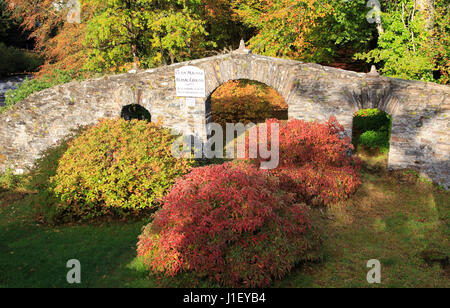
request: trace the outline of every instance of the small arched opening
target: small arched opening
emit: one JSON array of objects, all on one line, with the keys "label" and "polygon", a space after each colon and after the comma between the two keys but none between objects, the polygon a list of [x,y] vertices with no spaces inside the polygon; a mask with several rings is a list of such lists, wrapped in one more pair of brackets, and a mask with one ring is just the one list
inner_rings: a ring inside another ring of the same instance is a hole
[{"label": "small arched opening", "polygon": [[134,120],[135,119],[140,120],[144,120],[150,122],[151,122],[151,115],[149,111],[142,106],[138,104],[130,104],[132,105],[127,105],[122,108],[120,117],[128,121]]},{"label": "small arched opening", "polygon": [[386,167],[388,163],[388,157],[389,153],[392,123],[392,117],[386,112],[376,108],[372,109],[362,109],[355,113],[353,119],[353,132],[352,141],[358,155],[370,164],[381,165]]}]

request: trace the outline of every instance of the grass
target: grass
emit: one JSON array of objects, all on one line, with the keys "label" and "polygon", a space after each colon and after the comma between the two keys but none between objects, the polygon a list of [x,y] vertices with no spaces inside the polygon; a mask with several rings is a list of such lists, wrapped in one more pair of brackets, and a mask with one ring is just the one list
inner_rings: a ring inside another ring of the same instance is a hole
[{"label": "grass", "polygon": [[[363,185],[351,199],[331,207],[324,211],[315,211],[315,223],[320,226],[324,239],[324,262],[301,264],[282,280],[274,283],[272,287],[450,287],[448,256],[450,255],[450,193],[422,180],[413,172],[398,171],[390,172],[384,169],[385,158],[372,158],[368,155],[361,155],[367,163],[363,171]],[[190,287],[189,275],[180,278],[162,281],[147,275],[140,262],[136,258],[136,243],[142,227],[149,221],[149,217],[131,221],[107,221],[94,224],[69,224],[52,226],[39,223],[33,204],[51,172],[15,178],[10,175],[0,181],[0,287],[154,287],[163,286]],[[81,260],[82,285],[69,285],[66,281],[66,262],[71,259]],[[369,285],[366,280],[368,269],[366,265],[369,259],[378,259],[381,263],[382,284],[378,285]]]},{"label": "grass", "polygon": [[5,106],[0,108],[0,114],[11,107],[20,102],[32,94],[54,86],[70,82],[74,80],[82,80],[84,77],[75,77],[75,71],[70,71],[54,70],[52,75],[48,75],[38,78],[30,79],[32,80],[27,79],[16,89],[7,91],[5,95]]},{"label": "grass", "polygon": [[351,199],[328,209],[327,217],[320,221],[322,233],[324,234],[325,262],[318,264],[307,264],[299,268],[288,277],[275,285],[281,287],[370,287],[365,278],[369,269],[366,266],[368,259],[378,259],[381,263],[382,287],[450,287],[448,261],[427,263],[422,255],[427,251],[446,256],[450,255],[449,234],[449,219],[450,209],[449,194],[412,176],[408,181],[408,176],[401,173],[381,172],[377,174],[363,173],[363,185]]}]

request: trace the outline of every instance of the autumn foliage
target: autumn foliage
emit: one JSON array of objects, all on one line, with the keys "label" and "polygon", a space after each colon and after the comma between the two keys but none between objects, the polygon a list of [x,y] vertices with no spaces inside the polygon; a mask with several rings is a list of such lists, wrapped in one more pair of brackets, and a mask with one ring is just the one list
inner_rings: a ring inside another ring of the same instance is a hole
[{"label": "autumn foliage", "polygon": [[279,146],[280,166],[273,170],[262,170],[258,168],[259,159],[242,161],[193,169],[191,173],[178,180],[170,192],[163,200],[163,207],[155,216],[153,222],[145,228],[138,242],[138,255],[151,272],[167,276],[173,276],[183,273],[190,273],[200,278],[206,278],[225,287],[266,287],[275,279],[280,279],[290,271],[294,265],[303,260],[310,260],[321,243],[311,224],[310,209],[304,204],[317,205],[329,204],[345,198],[355,191],[360,182],[358,162],[349,155],[352,148],[349,138],[343,138],[344,128],[332,117],[325,123],[292,120],[284,123],[277,120],[267,120],[266,124],[278,123],[280,127]]},{"label": "autumn foliage", "polygon": [[191,160],[172,158],[171,147],[173,142],[176,137],[171,135],[169,130],[161,128],[158,124],[135,120],[128,122],[122,119],[103,120],[96,126],[86,131],[69,143],[68,149],[61,158],[56,174],[51,180],[54,192],[61,201],[59,211],[69,217],[83,220],[111,214],[118,215],[133,213],[143,209],[150,209],[159,206],[158,202],[172,185],[177,177],[189,171],[191,167]]},{"label": "autumn foliage", "polygon": [[138,241],[138,254],[151,271],[171,276],[184,272],[193,272],[200,277],[205,277],[224,286],[235,287],[266,287],[274,278],[279,279],[289,272],[295,264],[307,256],[307,251],[318,243],[312,240],[308,210],[305,206],[293,203],[292,197],[279,189],[279,183],[277,179],[250,165],[227,163],[222,165],[209,166],[195,169],[178,181],[164,201],[163,207],[156,215],[153,222],[145,228]]},{"label": "autumn foliage", "polygon": [[260,1],[242,0],[237,0],[235,3],[236,11],[246,25],[256,28],[257,32],[249,41],[250,48],[255,52],[269,56],[280,57],[288,57],[294,59],[311,59],[320,47],[314,45],[314,39],[311,34],[318,26],[322,20],[333,12],[333,7],[328,1],[318,0],[306,0],[302,1],[294,0],[264,0]]},{"label": "autumn foliage", "polygon": [[296,194],[297,201],[317,205],[326,205],[346,198],[357,189],[361,182],[359,172],[359,160],[351,155],[353,148],[350,138],[344,137],[344,129],[333,116],[326,123],[311,122],[295,119],[286,122],[273,119],[266,121],[270,141],[271,123],[279,123],[279,152],[280,162],[279,167],[268,172],[279,178],[283,189]]},{"label": "autumn foliage", "polygon": [[248,124],[249,122],[256,123],[263,122],[269,118],[276,117],[276,115],[284,112],[287,115],[288,106],[280,94],[274,89],[261,83],[247,80],[234,80],[226,83],[219,87],[212,95],[212,110],[213,122],[223,125],[227,123],[239,123]]},{"label": "autumn foliage", "polygon": [[81,70],[86,60],[86,54],[84,45],[86,20],[92,18],[98,8],[94,6],[88,1],[81,1],[82,16],[82,20],[80,24],[67,22],[68,9],[53,0],[41,0],[37,1],[19,0],[6,0],[13,17],[22,20],[22,28],[30,32],[30,37],[35,39],[36,43],[35,50],[45,57],[46,60],[38,75],[51,75],[55,69],[74,72],[74,75],[82,75]]}]

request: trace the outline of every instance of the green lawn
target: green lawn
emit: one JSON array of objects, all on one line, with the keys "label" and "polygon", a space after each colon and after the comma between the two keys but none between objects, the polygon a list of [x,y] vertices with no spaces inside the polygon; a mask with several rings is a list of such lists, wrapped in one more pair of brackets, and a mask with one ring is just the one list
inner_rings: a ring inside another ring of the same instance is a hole
[{"label": "green lawn", "polygon": [[[375,287],[366,282],[366,264],[369,259],[378,259],[381,263],[382,287],[450,287],[448,257],[450,253],[450,194],[422,180],[412,173],[400,172],[387,172],[372,162],[370,167],[363,170],[363,185],[351,199],[323,211],[315,210],[314,221],[320,226],[324,239],[324,261],[300,265],[283,280],[274,283],[273,287]],[[150,287],[161,286],[161,282],[147,275],[135,258],[137,238],[143,225],[149,221],[148,217],[138,221],[126,222],[112,221],[95,224],[47,226],[37,222],[35,213],[30,206],[30,201],[37,193],[19,185],[15,188],[0,190],[0,287],[75,287],[66,283],[66,262],[71,259],[80,259],[82,283],[76,287]],[[188,286],[188,278],[163,282],[164,286]]]},{"label": "green lawn", "polygon": [[449,194],[412,176],[408,181],[408,177],[400,173],[395,174],[383,172],[379,174],[364,173],[363,185],[351,199],[340,205],[334,206],[328,210],[327,217],[319,220],[324,237],[325,261],[319,264],[307,264],[300,267],[284,280],[275,284],[278,287],[369,287],[366,278],[368,270],[366,266],[368,259],[378,259],[381,263],[381,287],[450,287],[448,256],[450,255],[449,237],[450,233],[450,201]]}]

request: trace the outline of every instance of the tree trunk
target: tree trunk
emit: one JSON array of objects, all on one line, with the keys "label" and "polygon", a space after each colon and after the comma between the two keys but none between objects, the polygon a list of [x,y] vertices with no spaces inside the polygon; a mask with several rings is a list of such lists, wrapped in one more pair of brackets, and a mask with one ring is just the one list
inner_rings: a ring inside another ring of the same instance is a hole
[{"label": "tree trunk", "polygon": [[377,26],[376,26],[379,37],[380,36],[384,33],[384,29],[381,23],[377,23]]},{"label": "tree trunk", "polygon": [[435,9],[434,0],[416,0],[417,8],[423,15],[426,21],[426,28],[427,30],[431,30],[433,28],[434,24],[434,19]]},{"label": "tree trunk", "polygon": [[133,70],[136,70],[137,71],[139,67],[138,64],[139,58],[138,60],[137,51],[137,47],[136,43],[133,43],[132,46],[133,63]]}]

